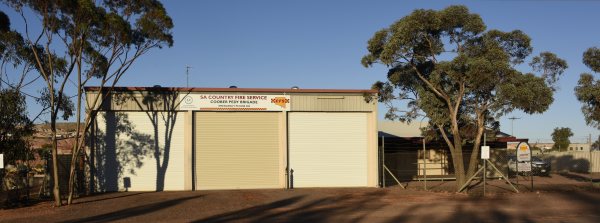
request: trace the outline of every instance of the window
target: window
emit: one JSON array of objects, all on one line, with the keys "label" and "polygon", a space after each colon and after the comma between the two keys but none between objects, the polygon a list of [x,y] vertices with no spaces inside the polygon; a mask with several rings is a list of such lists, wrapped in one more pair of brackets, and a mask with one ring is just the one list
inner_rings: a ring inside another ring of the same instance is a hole
[{"label": "window", "polygon": [[569,147],[570,150],[573,150],[573,147]]}]

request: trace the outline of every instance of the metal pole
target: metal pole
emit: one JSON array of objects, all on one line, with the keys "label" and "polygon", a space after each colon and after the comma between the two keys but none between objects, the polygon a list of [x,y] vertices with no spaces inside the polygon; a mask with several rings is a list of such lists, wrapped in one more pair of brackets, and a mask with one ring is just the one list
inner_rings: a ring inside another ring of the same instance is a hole
[{"label": "metal pole", "polygon": [[190,88],[189,87],[189,69],[193,67],[186,65],[186,87]]},{"label": "metal pole", "polygon": [[384,169],[385,165],[385,136],[382,136],[382,184],[384,189],[386,186],[385,177],[385,173]]},{"label": "metal pole", "polygon": [[530,173],[529,176],[530,174],[531,188],[532,192],[534,188],[533,187],[533,169],[532,165],[533,159],[532,150],[531,148],[529,149],[530,153],[530,162],[529,160],[530,166]]},{"label": "metal pole", "polygon": [[480,168],[475,174],[468,179],[464,185],[460,188],[458,192],[460,192],[464,190],[470,183],[483,169],[484,168]]},{"label": "metal pole", "polygon": [[389,173],[392,177],[398,184],[400,186],[404,189],[406,189],[406,188],[395,176],[384,164],[384,169],[389,172]]},{"label": "metal pole", "polygon": [[423,153],[423,162],[424,168],[423,166],[424,182],[424,190],[427,190],[427,173],[426,175],[427,166],[426,153],[425,138],[422,139]]},{"label": "metal pole", "polygon": [[516,117],[513,116],[513,117],[508,118],[511,120],[511,136],[515,137],[514,136],[514,120],[521,119]]},{"label": "metal pole", "polygon": [[[486,187],[487,169],[487,164],[486,160],[483,160],[484,167],[483,174],[483,196],[485,196],[486,192]],[[487,140],[487,135],[484,126],[484,130],[483,134],[484,138],[483,142],[484,146],[486,146]]]},{"label": "metal pole", "polygon": [[[493,168],[500,174],[503,179],[505,179],[506,182],[518,193],[519,193],[518,189],[510,182],[508,178],[504,176],[500,170],[493,165],[493,163],[490,163],[490,164],[492,167]],[[489,162],[489,161],[490,160],[486,161]]]},{"label": "metal pole", "polygon": [[486,184],[487,172],[486,174],[487,170],[487,161],[486,163],[484,159],[484,164],[483,179],[483,196],[487,195],[486,194]]},{"label": "metal pole", "polygon": [[[519,167],[518,162],[519,164],[518,158],[517,151],[519,148],[517,148],[515,152],[515,156],[516,158],[515,162],[516,168],[516,183],[518,186],[519,182]],[[518,145],[516,146],[518,147]]]},{"label": "metal pole", "polygon": [[[589,158],[588,160],[590,164],[589,163],[589,168],[588,172],[591,173],[593,172],[593,168],[592,153],[592,143],[591,134],[589,134],[588,143]],[[593,187],[593,177],[590,177],[591,182]]]}]

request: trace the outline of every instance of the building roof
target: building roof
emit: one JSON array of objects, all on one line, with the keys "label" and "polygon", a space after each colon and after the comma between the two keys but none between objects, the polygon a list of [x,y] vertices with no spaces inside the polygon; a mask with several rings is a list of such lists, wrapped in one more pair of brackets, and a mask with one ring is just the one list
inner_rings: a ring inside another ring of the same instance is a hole
[{"label": "building roof", "polygon": [[[302,89],[280,88],[198,88],[194,87],[190,88],[184,87],[158,87],[114,87],[114,90],[119,91],[170,91],[193,92],[245,92],[268,93],[370,93],[372,94],[377,93],[377,90],[363,89]],[[100,86],[84,86],[85,91],[100,91]],[[103,88],[108,89],[108,86]]]},{"label": "building roof", "polygon": [[380,136],[403,137],[422,137],[420,127],[424,127],[428,126],[428,122],[420,122],[414,121],[409,124],[404,122],[396,121],[390,121],[378,120],[377,126]]}]

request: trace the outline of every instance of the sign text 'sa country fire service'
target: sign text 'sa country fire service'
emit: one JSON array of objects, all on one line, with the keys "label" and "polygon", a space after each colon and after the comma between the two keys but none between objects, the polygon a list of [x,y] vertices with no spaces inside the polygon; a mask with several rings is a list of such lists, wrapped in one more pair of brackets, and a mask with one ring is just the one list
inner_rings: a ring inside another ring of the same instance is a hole
[{"label": "sign text 'sa country fire service'", "polygon": [[290,95],[254,95],[220,94],[190,94],[188,95],[180,95],[180,103],[179,108],[182,110],[192,110],[225,111],[288,111],[290,106]]}]

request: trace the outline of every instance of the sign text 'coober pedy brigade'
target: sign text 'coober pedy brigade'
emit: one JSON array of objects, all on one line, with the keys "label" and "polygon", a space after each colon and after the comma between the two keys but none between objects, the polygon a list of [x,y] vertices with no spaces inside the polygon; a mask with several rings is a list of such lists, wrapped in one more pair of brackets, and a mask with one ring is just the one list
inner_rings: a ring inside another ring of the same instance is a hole
[{"label": "sign text 'coober pedy brigade'", "polygon": [[290,106],[290,95],[247,95],[215,94],[190,94],[188,95],[180,95],[180,101],[181,99],[180,108],[182,110],[210,110],[217,111],[221,110],[226,111],[288,111]]}]

